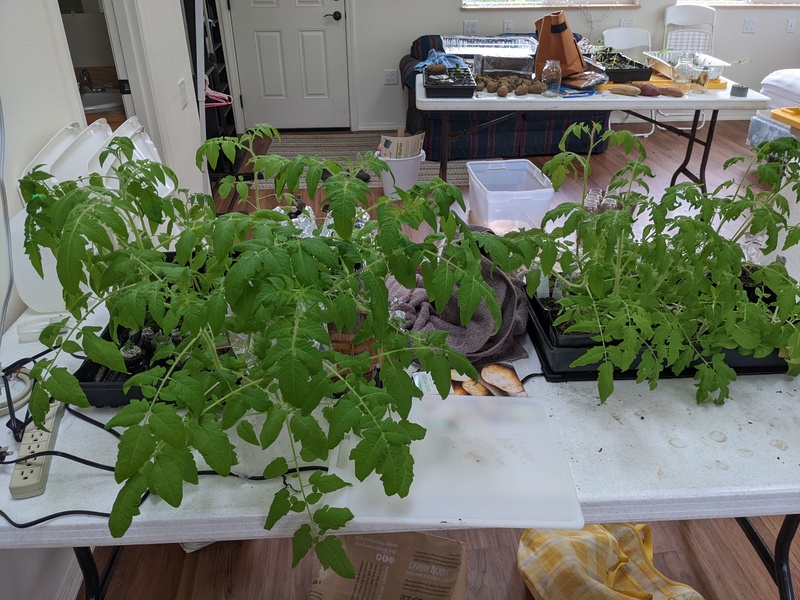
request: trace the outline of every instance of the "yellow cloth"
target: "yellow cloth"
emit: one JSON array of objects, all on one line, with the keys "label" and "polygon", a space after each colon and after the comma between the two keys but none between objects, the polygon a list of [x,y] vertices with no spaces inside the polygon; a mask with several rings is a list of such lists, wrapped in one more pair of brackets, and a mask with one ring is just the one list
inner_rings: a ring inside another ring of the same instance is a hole
[{"label": "yellow cloth", "polygon": [[653,550],[651,533],[648,525],[634,525],[626,523],[601,525],[590,525],[579,531],[555,530],[527,530],[523,533],[518,550],[518,568],[529,590],[537,600],[703,600],[702,596],[689,586],[669,580],[653,566]]}]

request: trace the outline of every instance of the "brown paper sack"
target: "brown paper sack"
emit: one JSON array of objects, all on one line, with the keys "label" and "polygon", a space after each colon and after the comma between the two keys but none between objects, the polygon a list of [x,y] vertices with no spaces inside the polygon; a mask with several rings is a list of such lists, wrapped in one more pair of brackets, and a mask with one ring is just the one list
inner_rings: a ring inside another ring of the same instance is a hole
[{"label": "brown paper sack", "polygon": [[466,549],[462,542],[420,533],[347,535],[341,538],[347,555],[353,563],[356,573],[355,579],[344,579],[331,570],[324,570],[320,572],[306,598],[312,600],[466,600]]},{"label": "brown paper sack", "polygon": [[586,71],[586,63],[577,45],[563,11],[558,11],[545,16],[535,22],[539,45],[536,53],[535,68],[536,79],[541,79],[541,74],[547,60],[555,59],[560,61],[562,72],[562,79]]}]

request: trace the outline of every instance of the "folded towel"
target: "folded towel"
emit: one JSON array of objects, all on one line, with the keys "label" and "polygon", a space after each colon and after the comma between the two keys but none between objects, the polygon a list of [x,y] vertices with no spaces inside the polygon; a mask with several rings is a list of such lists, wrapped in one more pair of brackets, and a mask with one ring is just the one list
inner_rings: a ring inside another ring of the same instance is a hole
[{"label": "folded towel", "polygon": [[419,63],[415,66],[415,71],[422,72],[426,66],[442,63],[448,68],[468,68],[466,63],[460,56],[438,52],[436,49],[432,48],[429,52],[426,60]]},{"label": "folded towel", "polygon": [[404,312],[408,330],[425,332],[439,330],[448,332],[447,342],[454,349],[460,352],[477,365],[487,362],[506,361],[527,357],[527,353],[517,338],[526,333],[527,311],[527,299],[521,282],[492,267],[493,263],[489,259],[483,258],[482,269],[484,278],[494,291],[501,310],[502,320],[499,330],[495,333],[496,324],[485,302],[481,302],[467,326],[461,326],[459,306],[456,297],[452,297],[441,313],[437,313],[426,292],[421,274],[417,276],[416,288],[408,289],[390,277],[387,282],[392,309]]}]

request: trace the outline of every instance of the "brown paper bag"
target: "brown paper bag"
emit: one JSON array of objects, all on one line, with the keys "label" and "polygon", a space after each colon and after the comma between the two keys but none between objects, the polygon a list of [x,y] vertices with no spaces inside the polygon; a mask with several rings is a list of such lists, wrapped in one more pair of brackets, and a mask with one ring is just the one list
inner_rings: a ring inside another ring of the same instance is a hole
[{"label": "brown paper bag", "polygon": [[421,533],[394,533],[388,534],[351,535],[341,537],[346,553],[353,563],[356,573],[356,579],[344,579],[331,570],[321,571],[306,598],[312,600],[466,600],[466,548],[461,542]]},{"label": "brown paper bag", "polygon": [[558,11],[545,16],[535,22],[539,45],[536,53],[535,68],[536,79],[540,79],[542,71],[547,60],[555,59],[560,61],[563,79],[586,71],[586,63],[577,45],[563,11]]}]

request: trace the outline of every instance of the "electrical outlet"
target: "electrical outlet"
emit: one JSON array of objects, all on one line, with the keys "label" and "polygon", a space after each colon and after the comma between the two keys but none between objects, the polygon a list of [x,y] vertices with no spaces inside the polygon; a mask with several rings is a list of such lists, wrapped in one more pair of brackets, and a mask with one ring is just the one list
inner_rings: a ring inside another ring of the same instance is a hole
[{"label": "electrical outlet", "polygon": [[513,21],[511,20],[504,20],[503,23],[503,33],[512,33],[513,31]]},{"label": "electrical outlet", "polygon": [[463,22],[464,28],[464,35],[478,35],[478,20],[466,20]]},{"label": "electrical outlet", "polygon": [[796,19],[794,18],[789,18],[787,21],[786,29],[786,33],[794,33],[796,28]]},{"label": "electrical outlet", "polygon": [[45,418],[44,425],[47,431],[35,427],[32,423],[27,426],[20,445],[18,457],[22,462],[16,462],[9,487],[12,498],[19,499],[37,496],[44,493],[52,456],[46,456],[25,460],[25,457],[36,453],[53,450],[56,442],[56,436],[61,417],[64,411],[64,403],[57,402],[52,405]]},{"label": "electrical outlet", "polygon": [[756,33],[757,21],[759,21],[755,18],[745,18],[742,30],[743,33]]},{"label": "electrical outlet", "polygon": [[634,20],[631,18],[621,18],[619,21],[619,27],[633,27],[634,25]]},{"label": "electrical outlet", "polygon": [[398,69],[388,69],[384,71],[384,85],[398,85]]}]

